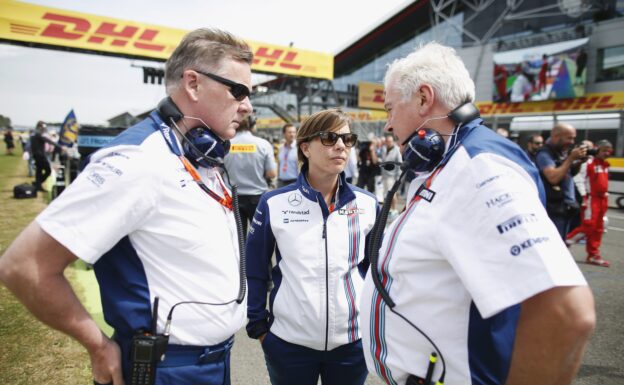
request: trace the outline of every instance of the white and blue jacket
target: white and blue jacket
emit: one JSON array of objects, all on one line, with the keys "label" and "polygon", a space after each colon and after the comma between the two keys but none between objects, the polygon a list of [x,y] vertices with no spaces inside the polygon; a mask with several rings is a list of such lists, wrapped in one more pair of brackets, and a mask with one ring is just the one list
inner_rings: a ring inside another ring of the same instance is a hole
[{"label": "white and blue jacket", "polygon": [[[284,341],[318,350],[329,350],[360,339],[359,320],[359,296],[369,263],[367,256],[368,236],[373,227],[378,209],[376,198],[370,193],[346,183],[344,172],[340,175],[337,201],[334,210],[330,212],[321,194],[310,186],[305,177],[307,171],[304,166],[296,183],[264,194],[257,207],[246,245],[249,290],[247,331],[250,337],[257,338],[269,330]],[[272,271],[274,287],[270,295],[269,309],[266,308],[267,288],[271,258],[275,251],[276,264]]]}]

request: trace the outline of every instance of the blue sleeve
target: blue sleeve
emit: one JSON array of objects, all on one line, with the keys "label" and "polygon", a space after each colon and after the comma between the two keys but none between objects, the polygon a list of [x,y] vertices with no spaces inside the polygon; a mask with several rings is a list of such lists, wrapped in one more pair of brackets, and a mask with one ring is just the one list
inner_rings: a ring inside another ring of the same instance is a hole
[{"label": "blue sleeve", "polygon": [[554,160],[547,151],[538,151],[537,155],[536,156],[536,165],[539,171],[541,171],[546,168],[549,167],[556,167],[555,161]]},{"label": "blue sleeve", "polygon": [[267,196],[264,194],[257,206],[250,228],[246,244],[246,254],[247,258],[246,262],[248,286],[249,290],[247,310],[249,322],[246,327],[247,333],[250,338],[258,338],[269,330],[269,313],[266,307],[267,289],[270,277],[269,274],[271,259],[275,246],[275,239],[270,224],[270,218],[268,205],[266,200]]},{"label": "blue sleeve", "polygon": [[[375,230],[375,226],[373,226],[370,232],[366,235],[365,242],[365,256],[358,266],[359,272],[363,279],[365,277],[367,272],[370,265],[370,261],[369,256],[371,250],[370,249],[372,245],[373,240],[372,238],[374,234]],[[375,223],[376,223],[379,217],[380,209],[379,205],[376,204]],[[381,246],[381,242],[383,239],[383,234],[381,240],[380,238],[379,246]]]}]

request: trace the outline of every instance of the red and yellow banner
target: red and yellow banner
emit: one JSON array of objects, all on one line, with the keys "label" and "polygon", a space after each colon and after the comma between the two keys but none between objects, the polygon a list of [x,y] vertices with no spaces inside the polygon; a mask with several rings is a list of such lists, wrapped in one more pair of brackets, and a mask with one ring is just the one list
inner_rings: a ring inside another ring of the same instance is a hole
[{"label": "red and yellow banner", "polygon": [[[117,55],[164,61],[169,57],[182,38],[189,31],[70,11],[7,0],[0,0],[0,40],[14,41],[44,46],[58,46]],[[333,55],[245,40],[254,50],[254,61],[251,68],[255,71],[328,79],[333,79]]]},{"label": "red and yellow banner", "polygon": [[619,92],[614,92],[587,94],[583,97],[568,99],[550,100],[534,102],[508,103],[478,102],[476,104],[480,110],[482,116],[495,116],[538,115],[569,112],[571,113],[605,111],[618,111],[624,109],[624,92]]},{"label": "red and yellow banner", "polygon": [[[373,110],[351,110],[349,111],[343,111],[346,113],[355,121],[383,121],[387,120],[387,114],[385,111]],[[261,118],[257,119],[256,126],[258,129],[262,129],[282,127],[286,122],[282,119],[278,117],[273,117],[269,118]],[[308,118],[310,115],[302,115],[302,121]]]},{"label": "red and yellow banner", "polygon": [[378,109],[385,110],[384,103],[384,88],[383,84],[366,82],[359,82],[358,87],[358,107],[363,108],[367,108]]}]

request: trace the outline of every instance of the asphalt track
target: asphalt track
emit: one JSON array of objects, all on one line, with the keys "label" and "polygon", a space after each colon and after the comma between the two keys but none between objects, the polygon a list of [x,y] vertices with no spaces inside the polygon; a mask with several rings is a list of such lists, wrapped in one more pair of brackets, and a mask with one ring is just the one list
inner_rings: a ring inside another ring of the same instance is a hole
[{"label": "asphalt track", "polygon": [[[608,231],[604,237],[601,251],[604,258],[611,262],[611,268],[606,268],[584,264],[585,256],[584,245],[574,245],[571,249],[574,258],[583,272],[595,296],[597,315],[597,328],[591,339],[581,367],[573,385],[620,385],[624,384],[624,305],[624,210],[611,208],[608,213],[609,220]],[[270,385],[261,348],[258,341],[249,339],[243,329],[237,333],[231,361],[232,385]],[[85,293],[87,300],[86,306],[100,325],[110,333],[110,328],[103,322],[97,284],[92,271],[87,271],[80,267],[76,270],[78,278],[78,284]],[[383,384],[375,376],[369,375],[366,385],[379,385]]]}]

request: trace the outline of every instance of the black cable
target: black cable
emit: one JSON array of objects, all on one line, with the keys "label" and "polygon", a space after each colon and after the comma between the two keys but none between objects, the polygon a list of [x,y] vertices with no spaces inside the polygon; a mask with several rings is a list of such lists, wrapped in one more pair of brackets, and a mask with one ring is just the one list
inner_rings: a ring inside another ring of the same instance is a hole
[{"label": "black cable", "polygon": [[[372,243],[369,255],[369,259],[371,268],[371,274],[375,286],[378,292],[391,311],[397,315],[406,322],[427,339],[427,340],[434,348],[440,357],[443,366],[442,373],[438,382],[443,384],[445,379],[446,367],[444,356],[438,347],[428,335],[399,312],[394,309],[396,305],[382,284],[378,272],[378,262],[380,243],[387,221],[392,200],[402,182],[402,181],[408,170],[408,167],[402,167],[403,171],[386,195],[382,209],[373,227]],[[394,162],[386,162],[391,165],[398,166]],[[382,163],[382,167],[385,165]]]}]

